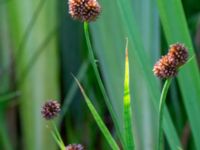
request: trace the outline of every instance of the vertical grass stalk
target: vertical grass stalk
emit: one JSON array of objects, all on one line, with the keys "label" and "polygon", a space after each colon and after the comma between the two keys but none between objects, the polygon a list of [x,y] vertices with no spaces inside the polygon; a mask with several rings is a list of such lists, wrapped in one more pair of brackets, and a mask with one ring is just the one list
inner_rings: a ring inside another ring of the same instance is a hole
[{"label": "vertical grass stalk", "polygon": [[159,130],[158,135],[158,143],[157,150],[163,149],[161,147],[163,144],[163,129],[162,131],[163,125],[162,127],[163,121],[163,111],[165,103],[168,90],[172,80],[172,78],[170,78],[166,80],[164,85],[162,91],[159,104],[159,115],[158,130],[159,128],[158,132]]},{"label": "vertical grass stalk", "polygon": [[65,148],[66,150],[65,145],[58,130],[57,127],[53,121],[51,121],[51,125],[53,129],[52,129],[51,133],[56,143],[57,143],[61,150],[65,150]]},{"label": "vertical grass stalk", "polygon": [[119,126],[118,126],[117,122],[114,111],[111,104],[110,103],[109,99],[106,93],[103,83],[101,79],[100,74],[97,67],[94,55],[92,48],[91,42],[90,39],[89,30],[89,26],[87,22],[84,22],[84,30],[86,41],[87,47],[88,47],[90,63],[91,63],[98,83],[101,91],[106,103],[110,113],[114,122],[114,124],[116,128],[118,135],[122,141],[121,141],[124,146],[124,139],[121,133],[120,132]]},{"label": "vertical grass stalk", "polygon": [[125,71],[124,88],[124,130],[126,145],[126,150],[134,150],[134,142],[132,126],[132,118],[131,101],[130,93],[129,82],[129,68],[128,51],[128,40],[127,38],[126,48],[125,65]]}]

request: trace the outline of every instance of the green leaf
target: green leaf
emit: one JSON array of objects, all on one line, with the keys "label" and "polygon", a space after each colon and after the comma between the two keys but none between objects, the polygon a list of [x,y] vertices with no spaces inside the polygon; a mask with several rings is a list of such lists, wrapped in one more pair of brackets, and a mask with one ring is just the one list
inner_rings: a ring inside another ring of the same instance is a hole
[{"label": "green leaf", "polygon": [[89,59],[91,63],[96,77],[102,94],[103,96],[109,111],[110,111],[111,116],[114,122],[114,124],[116,128],[116,130],[121,141],[124,146],[124,140],[123,135],[121,131],[118,123],[117,122],[117,114],[113,108],[113,107],[110,102],[109,98],[107,94],[104,86],[100,76],[99,70],[98,70],[95,58],[93,49],[92,48],[89,32],[89,26],[87,22],[84,22],[84,30],[86,41],[88,47],[89,55]]},{"label": "green leaf", "polygon": [[12,92],[4,95],[0,95],[0,103],[6,102],[12,100],[12,99],[17,97],[21,94],[18,92]]},{"label": "green leaf", "polygon": [[86,94],[84,90],[77,79],[74,76],[74,78],[78,85],[81,91],[81,92],[83,95],[87,105],[93,116],[95,120],[101,131],[105,137],[110,146],[113,150],[119,150],[119,148],[117,144],[113,138],[110,132],[109,131],[101,118],[95,108],[91,102],[91,101]]},{"label": "green leaf", "polygon": [[[74,96],[75,96],[76,90],[77,92],[78,87],[75,81],[74,81],[70,87],[68,92],[65,97],[64,100],[62,107],[61,112],[59,119],[58,123],[59,121],[59,125],[60,124],[64,117],[66,113],[67,112],[70,105]],[[77,75],[77,79],[80,81],[82,81],[83,77],[85,76],[86,72],[87,71],[89,66],[88,62],[83,62],[83,64],[81,66]]]},{"label": "green leaf", "polygon": [[128,51],[128,38],[127,40],[126,47],[125,64],[125,71],[124,88],[124,102],[123,100],[124,106],[124,130],[126,145],[126,150],[134,150],[134,141],[132,129],[133,125],[132,127],[132,115],[131,104],[131,100],[129,84],[129,68]]}]

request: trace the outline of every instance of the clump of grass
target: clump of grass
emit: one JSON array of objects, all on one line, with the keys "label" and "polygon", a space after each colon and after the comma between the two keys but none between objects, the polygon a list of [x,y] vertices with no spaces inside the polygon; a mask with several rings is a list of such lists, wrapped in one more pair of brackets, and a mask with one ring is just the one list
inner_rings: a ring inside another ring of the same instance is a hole
[{"label": "clump of grass", "polygon": [[[129,79],[129,69],[128,50],[128,39],[127,41],[126,47],[125,64],[125,70],[124,89],[124,101],[123,99],[124,107],[124,131],[125,143],[123,146],[125,150],[134,150],[135,148],[134,143],[134,139],[132,131],[133,131],[132,127],[132,119],[131,100],[130,96]],[[100,129],[105,137],[110,146],[113,150],[119,150],[119,147],[113,138],[111,134],[104,123],[91,102],[91,101],[86,94],[83,88],[77,79],[74,76],[74,78],[78,85],[83,95],[87,105],[93,116]]]}]

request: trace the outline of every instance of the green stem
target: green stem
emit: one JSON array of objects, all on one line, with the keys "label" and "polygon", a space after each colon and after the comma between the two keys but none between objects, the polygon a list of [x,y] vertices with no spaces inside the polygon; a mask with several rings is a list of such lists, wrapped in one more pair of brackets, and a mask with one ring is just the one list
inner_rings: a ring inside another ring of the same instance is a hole
[{"label": "green stem", "polygon": [[51,124],[53,129],[51,132],[54,139],[56,143],[57,143],[61,150],[65,150],[65,148],[66,150],[65,145],[58,130],[56,125],[53,120],[52,122],[51,120]]},{"label": "green stem", "polygon": [[170,78],[166,80],[164,85],[162,91],[160,99],[159,108],[159,122],[158,127],[159,131],[158,136],[158,145],[157,149],[159,150],[163,148],[160,147],[163,145],[163,130],[162,132],[163,125],[162,127],[163,121],[163,110],[166,99],[167,93],[172,80],[171,78]]},{"label": "green stem", "polygon": [[89,58],[93,68],[96,78],[103,96],[105,100],[110,113],[111,113],[111,115],[113,119],[115,127],[119,134],[118,134],[120,138],[123,141],[121,141],[124,146],[125,141],[124,143],[124,138],[122,136],[123,134],[121,133],[118,125],[117,122],[114,111],[107,95],[102,81],[100,75],[100,74],[97,67],[94,55],[92,48],[92,47],[89,34],[89,26],[87,22],[84,22],[84,30],[86,41],[88,48],[89,54]]}]

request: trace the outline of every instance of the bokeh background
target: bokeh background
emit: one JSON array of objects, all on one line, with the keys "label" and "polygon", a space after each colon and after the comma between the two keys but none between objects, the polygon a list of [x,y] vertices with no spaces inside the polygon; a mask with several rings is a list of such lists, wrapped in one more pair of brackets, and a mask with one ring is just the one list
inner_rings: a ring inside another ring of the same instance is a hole
[{"label": "bokeh background", "polygon": [[[54,150],[58,149],[50,133],[47,122],[41,116],[41,106],[46,100],[53,99],[60,101],[62,105],[62,112],[57,120],[59,125],[60,132],[66,145],[72,143],[81,143],[89,150],[109,150],[110,148],[101,133],[87,107],[71,74],[77,76],[98,111],[120,145],[120,139],[116,131],[116,125],[121,132],[123,128],[122,114],[123,110],[123,91],[125,38],[129,37],[129,44],[131,79],[131,91],[133,112],[134,135],[136,140],[137,150],[154,150],[156,145],[157,131],[158,103],[162,82],[153,76],[152,69],[154,64],[159,57],[167,52],[168,45],[177,42],[184,42],[190,51],[190,57],[196,54],[194,58],[173,81],[167,99],[168,110],[165,111],[164,128],[166,135],[165,149],[176,149],[176,144],[181,143],[184,149],[200,149],[200,133],[199,129],[200,125],[200,82],[198,66],[200,58],[200,0],[165,0],[161,1],[151,0],[111,0],[98,0],[102,7],[102,12],[98,19],[90,24],[90,31],[97,64],[108,95],[114,110],[117,124],[114,124],[106,105],[88,58],[88,53],[83,31],[83,23],[72,20],[68,13],[68,0],[0,0],[0,150]],[[182,3],[184,11],[174,8]]]}]

